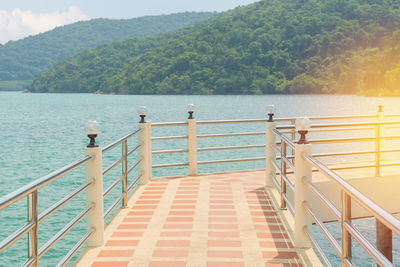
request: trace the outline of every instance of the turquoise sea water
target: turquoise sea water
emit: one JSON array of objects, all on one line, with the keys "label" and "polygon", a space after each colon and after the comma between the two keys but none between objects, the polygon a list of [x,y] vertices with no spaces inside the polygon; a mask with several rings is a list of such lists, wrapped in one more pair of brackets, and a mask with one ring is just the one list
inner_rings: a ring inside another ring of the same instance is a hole
[{"label": "turquoise sea water", "polygon": [[[199,120],[207,120],[261,118],[265,117],[267,104],[275,104],[277,117],[354,115],[352,114],[377,114],[377,99],[355,96],[296,95],[292,96],[280,95],[262,96],[123,96],[80,94],[25,94],[18,92],[0,92],[0,197],[83,156],[84,149],[88,141],[83,129],[85,121],[93,119],[99,120],[101,131],[97,141],[102,147],[137,128],[139,118],[136,110],[143,105],[149,110],[149,119],[154,122],[183,121],[187,118],[186,105],[193,102],[196,106],[195,117]],[[39,190],[39,213],[84,182],[84,169],[82,168]],[[39,242],[41,246],[84,208],[85,203],[84,194],[61,209],[39,226]],[[26,201],[22,200],[0,212],[0,241],[26,222]],[[41,259],[41,266],[53,266],[78,241],[85,229],[84,220]],[[27,239],[23,238],[0,255],[0,266],[19,266],[26,258]],[[199,161],[251,157],[262,157],[265,153],[263,149],[199,153]],[[198,134],[264,131],[264,124],[199,126]],[[264,144],[264,136],[218,139],[199,139],[199,147],[208,147],[232,145]],[[264,168],[264,163],[261,161],[252,163],[237,163],[217,165],[202,165],[198,171],[203,172]],[[185,140],[153,142],[153,150],[182,149],[185,145]],[[157,164],[185,162],[185,154],[153,156],[153,165]],[[153,136],[183,135],[185,131],[184,127],[176,127],[169,129],[162,127],[153,129]],[[400,98],[386,98],[384,109],[386,113],[400,113]],[[186,168],[154,170],[153,176],[161,176],[185,174]],[[356,223],[373,238],[374,223],[368,219]],[[104,187],[109,185],[120,176],[120,167],[104,178]],[[118,148],[104,156],[105,167],[121,154]],[[110,205],[120,192],[117,188],[114,193],[108,196],[106,203]],[[372,266],[368,260],[359,262],[361,266]],[[129,162],[134,163],[136,155],[132,155]],[[338,233],[337,227],[333,224],[329,226]],[[128,144],[132,148],[135,144],[134,140]],[[400,252],[398,238],[395,245]],[[131,180],[136,177],[133,173]],[[358,252],[355,257],[360,258]]]}]

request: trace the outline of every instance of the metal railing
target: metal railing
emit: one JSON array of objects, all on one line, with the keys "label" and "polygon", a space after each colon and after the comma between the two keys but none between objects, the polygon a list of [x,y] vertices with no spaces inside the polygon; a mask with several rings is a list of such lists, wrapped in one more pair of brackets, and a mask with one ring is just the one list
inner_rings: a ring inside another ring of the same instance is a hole
[{"label": "metal railing", "polygon": [[[82,208],[80,212],[69,222],[65,226],[49,239],[40,248],[38,241],[40,233],[38,229],[40,224],[71,201],[87,190],[96,183],[94,178],[86,179],[85,183],[76,188],[61,199],[40,213],[38,213],[38,190],[81,167],[91,163],[95,156],[88,155],[32,182],[23,187],[0,198],[0,211],[25,198],[28,198],[28,211],[27,222],[10,235],[0,242],[0,253],[2,253],[12,245],[26,235],[28,235],[28,258],[21,266],[38,266],[39,260],[95,208],[94,203]],[[132,167],[128,169],[128,156],[140,148],[140,144],[136,146],[128,152],[127,147],[128,139],[140,132],[141,128],[102,148],[102,152],[107,152],[122,144],[122,156],[103,171],[103,176],[122,163],[122,176],[104,191],[103,197],[107,196],[119,183],[123,183],[121,195],[105,213],[105,218],[113,211],[119,202],[123,201],[123,206],[127,206],[127,196],[137,183],[140,178],[140,174],[129,186],[127,182],[129,173],[142,161],[140,159],[134,163]],[[87,231],[81,238],[66,254],[58,263],[57,266],[65,266],[78,251],[82,248],[98,229],[88,227]]]},{"label": "metal railing", "polygon": [[[400,220],[378,205],[333,171],[360,168],[376,168],[376,176],[381,174],[381,167],[388,166],[398,166],[400,163],[382,163],[381,154],[399,152],[399,149],[382,149],[381,144],[382,140],[400,140],[400,136],[382,136],[382,130],[389,126],[400,125],[400,121],[369,121],[367,122],[312,124],[309,133],[326,131],[339,132],[364,130],[359,127],[365,127],[369,130],[376,130],[375,136],[352,138],[308,139],[309,146],[314,145],[341,143],[368,142],[375,142],[375,150],[339,152],[330,153],[308,154],[301,150],[299,156],[302,162],[290,161],[290,159],[294,160],[297,149],[293,141],[285,135],[292,133],[282,131],[294,129],[294,125],[278,125],[270,131],[282,142],[276,142],[280,149],[273,147],[271,148],[280,154],[280,167],[274,159],[272,163],[281,178],[279,182],[272,174],[271,177],[281,197],[281,208],[288,208],[296,218],[298,211],[302,217],[304,213],[309,216],[325,237],[340,258],[343,266],[356,266],[352,260],[352,239],[356,240],[379,266],[394,266],[388,254],[392,253],[376,247],[352,222],[352,214],[351,203],[355,202],[369,213],[387,231],[393,232],[400,236]],[[309,169],[309,173],[318,172],[338,186],[341,193],[341,205],[340,209],[319,189],[314,185],[310,177],[305,176],[297,178],[296,170],[298,163],[304,173],[304,168]],[[368,164],[339,167],[328,167],[316,158],[319,157],[329,157],[359,155],[369,155],[375,155],[375,164]],[[316,213],[310,202],[306,198],[317,199],[332,215],[334,219],[340,222],[341,233],[340,244],[335,238],[333,233],[328,230],[320,214]],[[312,233],[309,225],[305,224],[302,230],[322,262],[326,266],[332,266],[328,257]],[[298,187],[305,187],[312,196],[299,196],[302,210],[299,211],[293,209],[294,204],[289,202],[286,192],[287,184],[295,197]],[[287,177],[287,167],[293,170],[290,174],[294,174],[294,185]],[[286,152],[287,146],[293,148],[294,154],[287,156]],[[295,240],[301,233],[295,233]],[[363,116],[359,118],[368,118]]]}]

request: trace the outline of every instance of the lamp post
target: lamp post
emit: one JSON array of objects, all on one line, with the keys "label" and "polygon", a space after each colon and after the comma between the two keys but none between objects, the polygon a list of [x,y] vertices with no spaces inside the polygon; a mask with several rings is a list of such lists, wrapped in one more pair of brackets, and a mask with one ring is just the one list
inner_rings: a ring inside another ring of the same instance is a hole
[{"label": "lamp post", "polygon": [[194,104],[188,104],[188,111],[189,115],[188,119],[194,119],[193,115],[195,106]]},{"label": "lamp post", "polygon": [[270,105],[267,107],[268,121],[269,122],[274,122],[273,118],[275,111],[275,107],[274,105]]},{"label": "lamp post", "polygon": [[305,117],[301,118],[296,119],[295,124],[296,132],[297,130],[300,135],[300,138],[298,142],[297,140],[297,144],[309,144],[309,143],[306,139],[306,134],[307,134],[310,127],[311,127],[311,123],[309,118]]},{"label": "lamp post", "polygon": [[96,247],[104,245],[104,228],[103,205],[103,184],[102,161],[102,149],[96,144],[95,139],[99,133],[99,123],[94,120],[90,120],[85,123],[85,130],[87,135],[90,139],[90,142],[87,147],[85,154],[93,158],[86,164],[86,182],[92,182],[91,186],[88,187],[87,192],[87,200],[86,198],[87,207],[93,206],[92,207],[88,214],[87,223],[88,232],[95,228],[95,231],[89,239],[87,245]]},{"label": "lamp post", "polygon": [[147,122],[145,120],[145,118],[147,114],[147,110],[145,106],[141,106],[138,111],[139,115],[141,119],[140,119],[139,123],[143,123]]}]

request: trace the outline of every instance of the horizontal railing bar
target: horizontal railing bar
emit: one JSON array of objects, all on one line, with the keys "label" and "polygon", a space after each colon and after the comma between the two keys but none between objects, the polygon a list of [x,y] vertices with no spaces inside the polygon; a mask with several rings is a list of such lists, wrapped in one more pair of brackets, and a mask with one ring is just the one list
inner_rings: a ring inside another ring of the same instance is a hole
[{"label": "horizontal railing bar", "polygon": [[153,141],[166,140],[173,140],[182,139],[186,139],[189,137],[187,136],[169,136],[165,137],[156,137],[152,138]]},{"label": "horizontal railing bar", "polygon": [[152,123],[151,126],[154,127],[158,127],[175,126],[186,126],[187,124],[187,122],[163,122],[161,123]]},{"label": "horizontal railing bar", "polygon": [[400,117],[400,114],[386,114],[383,116],[388,117]]},{"label": "horizontal railing bar", "polygon": [[136,167],[142,162],[142,159],[138,160],[127,170],[127,175]]},{"label": "horizontal railing bar", "polygon": [[364,195],[331,170],[316,159],[310,156],[303,157],[310,163],[314,166],[323,174],[337,183],[342,190],[348,194],[353,198],[363,207],[368,211],[375,217],[390,229],[400,235],[400,220],[399,220],[391,214],[371,200]]},{"label": "horizontal railing bar", "polygon": [[344,260],[345,264],[349,267],[356,267],[356,265],[350,260],[352,259],[346,258]]},{"label": "horizontal railing bar", "polygon": [[380,266],[393,266],[393,265],[376,247],[370,243],[370,241],[360,232],[358,230],[355,226],[348,222],[344,222],[344,226],[354,239],[358,241],[358,242],[364,249],[379,265]]},{"label": "horizontal railing bar", "polygon": [[114,162],[108,167],[104,170],[103,171],[103,176],[107,174],[109,172],[119,164],[121,163],[124,158],[125,157],[122,157],[120,158]]},{"label": "horizontal railing bar", "polygon": [[247,133],[237,133],[221,134],[203,135],[197,135],[197,138],[209,138],[226,137],[245,136],[252,136],[261,135],[265,135],[265,132],[249,132]]},{"label": "horizontal railing bar", "polygon": [[153,165],[152,168],[157,168],[172,167],[186,166],[190,165],[187,163],[174,163],[170,164],[166,164],[158,165]]},{"label": "horizontal railing bar", "polygon": [[134,152],[141,147],[141,144],[136,145],[132,150],[130,150],[127,154],[127,156],[129,156]]},{"label": "horizontal railing bar", "polygon": [[295,171],[295,167],[293,163],[289,161],[289,159],[284,156],[281,156],[281,159],[294,171]]},{"label": "horizontal railing bar", "polygon": [[273,166],[274,166],[278,174],[281,174],[282,172],[281,168],[279,167],[275,161],[271,161]]},{"label": "horizontal railing bar", "polygon": [[[359,122],[339,123],[319,124],[313,124],[311,125],[311,129],[316,128],[334,128],[345,127],[374,126],[383,125],[381,126],[388,125],[393,125],[400,124],[400,122],[398,121],[375,121],[371,122]],[[276,129],[295,129],[295,125],[278,125],[277,124]],[[340,130],[341,129],[337,130],[340,131]]]},{"label": "horizontal railing bar", "polygon": [[324,234],[326,238],[332,246],[340,258],[341,256],[341,247],[334,237],[333,236],[329,231],[327,227],[324,224],[311,209],[307,202],[303,202],[302,204],[304,209],[306,210],[313,219],[316,224],[319,228],[322,233]]},{"label": "horizontal railing bar", "polygon": [[273,132],[277,135],[290,147],[294,149],[295,145],[294,147],[294,142],[286,136],[280,132],[276,129],[272,129]]},{"label": "horizontal railing bar", "polygon": [[358,138],[346,138],[328,139],[320,139],[308,140],[309,143],[314,144],[323,144],[342,143],[361,142],[367,142],[376,141],[376,137],[360,137]]},{"label": "horizontal railing bar", "polygon": [[34,191],[39,189],[51,182],[61,177],[82,166],[88,161],[92,159],[92,156],[85,156],[85,157],[67,165],[55,171],[36,180],[10,193],[5,196],[0,198],[0,210],[3,209],[19,200],[20,199],[26,196]]},{"label": "horizontal railing bar", "polygon": [[288,208],[292,215],[293,216],[295,216],[295,212],[294,208],[292,204],[289,200],[286,194],[282,194],[282,196],[284,199],[286,203],[287,208]]},{"label": "horizontal railing bar", "polygon": [[384,136],[380,137],[381,139],[386,140],[400,140],[400,136]]},{"label": "horizontal railing bar", "polygon": [[43,221],[56,211],[58,210],[66,204],[77,196],[81,194],[87,187],[94,183],[94,179],[91,180],[91,181],[79,187],[59,201],[41,213],[38,217],[38,223],[40,223]]},{"label": "horizontal railing bar", "polygon": [[317,196],[328,209],[336,218],[339,222],[341,218],[341,214],[340,212],[329,199],[314,186],[311,182],[306,179],[306,177],[303,177],[302,182],[310,188],[313,193]]},{"label": "horizontal railing bar", "polygon": [[120,183],[124,178],[123,174],[122,176],[112,183],[103,193],[103,197],[105,197]]},{"label": "horizontal railing bar", "polygon": [[366,128],[347,128],[329,129],[311,129],[307,132],[310,133],[328,132],[334,132],[341,131],[339,132],[346,131],[355,131],[370,130],[374,130],[377,128],[373,127],[370,127]]},{"label": "horizontal railing bar", "polygon": [[111,206],[105,213],[104,215],[104,219],[106,219],[117,206],[122,200],[124,197],[124,196],[122,193],[120,196]]},{"label": "horizontal railing bar", "polygon": [[266,118],[264,119],[253,119],[235,120],[223,120],[205,121],[199,121],[195,122],[199,125],[210,124],[218,124],[243,123],[264,123],[268,120]]},{"label": "horizontal railing bar", "polygon": [[322,262],[323,262],[324,266],[331,267],[333,267],[332,266],[327,257],[321,248],[318,243],[312,235],[313,234],[309,232],[306,226],[304,226],[303,230],[310,241],[314,249],[317,253]]},{"label": "horizontal railing bar", "polygon": [[84,235],[74,246],[63,258],[56,266],[58,267],[62,267],[66,265],[70,260],[80,249],[87,241],[90,237],[95,231],[95,230],[93,227],[89,232]]},{"label": "horizontal railing bar", "polygon": [[160,151],[153,151],[152,153],[153,155],[160,154],[165,154],[180,153],[185,153],[189,151],[187,150],[164,150]]},{"label": "horizontal railing bar", "polygon": [[205,151],[210,151],[225,150],[244,149],[261,148],[265,148],[265,145],[251,145],[247,146],[240,146],[222,147],[217,147],[199,148],[197,150],[198,152]]},{"label": "horizontal railing bar", "polygon": [[272,179],[276,189],[279,191],[280,191],[280,185],[277,179],[276,180],[276,176],[272,176]]},{"label": "horizontal railing bar", "polygon": [[28,222],[23,226],[17,230],[16,231],[1,242],[0,243],[0,253],[1,253],[7,249],[10,246],[17,241],[29,231],[33,228],[35,227],[35,222],[31,221],[29,222]]},{"label": "horizontal railing bar", "polygon": [[294,191],[295,193],[295,185],[290,181],[286,175],[281,174],[282,176],[282,177],[293,193]]},{"label": "horizontal railing bar", "polygon": [[31,257],[27,259],[21,266],[22,267],[28,267],[32,265],[32,264],[36,262],[37,259],[35,257]]},{"label": "horizontal railing bar", "polygon": [[217,164],[224,163],[241,162],[256,161],[261,160],[265,160],[265,157],[262,157],[258,158],[250,158],[236,159],[224,160],[206,161],[199,161],[198,163],[199,165],[206,164]]},{"label": "horizontal railing bar", "polygon": [[38,253],[38,257],[40,258],[51,248],[64,236],[77,224],[83,219],[94,206],[94,204],[93,204],[89,207],[88,207],[79,214],[72,220],[66,225],[57,233],[51,238],[39,249]]},{"label": "horizontal railing bar", "polygon": [[127,191],[130,192],[135,184],[137,183],[142,176],[142,174],[140,174],[131,184],[131,186],[130,184]]},{"label": "horizontal railing bar", "polygon": [[275,152],[280,155],[281,155],[281,151],[279,147],[275,145],[271,144],[270,147],[275,150]]},{"label": "horizontal railing bar", "polygon": [[102,152],[104,153],[112,149],[123,142],[124,141],[128,139],[132,136],[140,132],[141,130],[141,128],[140,128],[136,130],[117,140],[108,145],[103,148],[102,147]]}]

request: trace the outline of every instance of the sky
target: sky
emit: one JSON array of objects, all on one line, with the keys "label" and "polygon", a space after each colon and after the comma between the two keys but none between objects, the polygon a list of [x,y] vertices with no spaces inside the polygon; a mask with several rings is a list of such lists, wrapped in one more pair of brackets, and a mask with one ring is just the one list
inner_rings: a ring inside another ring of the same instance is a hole
[{"label": "sky", "polygon": [[152,15],[168,14],[189,11],[223,11],[231,9],[240,5],[246,5],[259,0],[0,0],[0,44],[4,44],[11,40],[17,40],[27,36],[36,34],[50,30],[58,26],[72,23],[77,21],[86,20],[94,18],[105,18],[124,19]]}]

